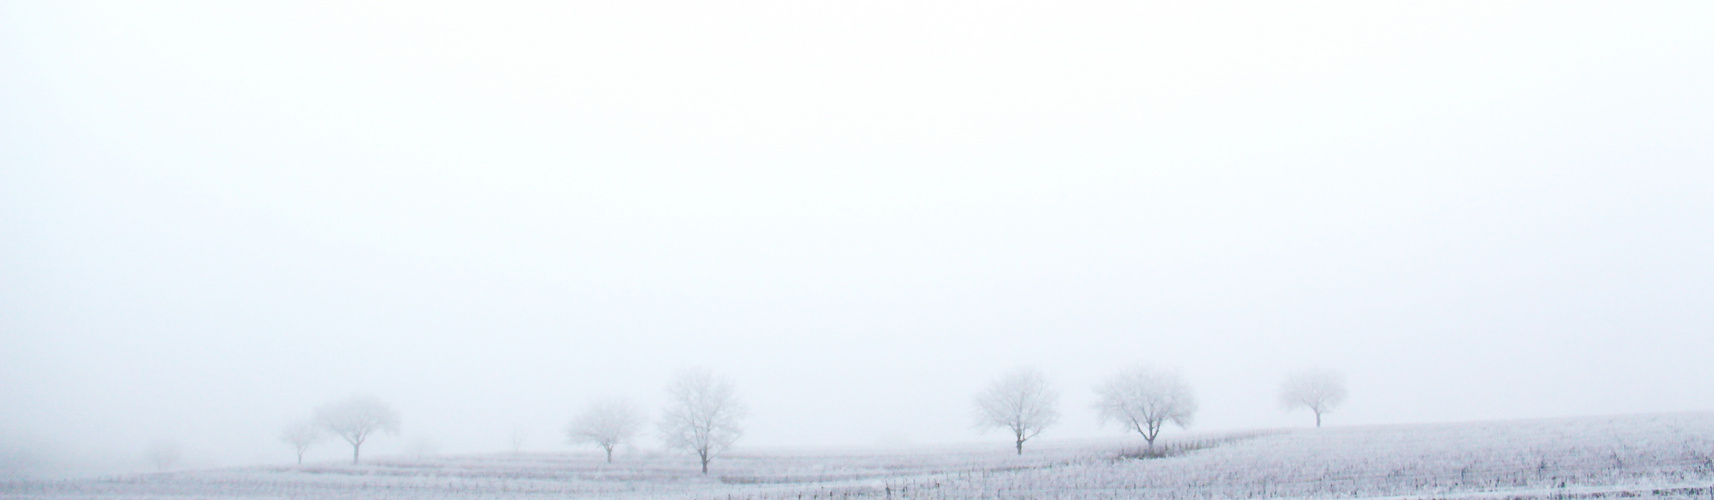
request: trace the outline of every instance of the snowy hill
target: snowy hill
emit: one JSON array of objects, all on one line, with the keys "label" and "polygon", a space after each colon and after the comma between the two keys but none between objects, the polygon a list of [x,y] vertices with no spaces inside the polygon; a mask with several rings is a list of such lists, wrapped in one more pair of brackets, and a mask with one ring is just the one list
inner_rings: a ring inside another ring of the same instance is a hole
[{"label": "snowy hill", "polygon": [[1655,496],[1706,498],[1714,495],[1714,413],[1694,413],[1543,420],[1311,429],[1192,438],[1174,443],[1192,449],[1174,457],[1147,459],[1122,458],[1137,447],[1130,443],[1040,446],[1019,457],[997,447],[893,450],[753,451],[722,456],[709,477],[698,474],[694,460],[672,455],[631,457],[609,466],[592,454],[549,454],[461,456],[411,460],[381,460],[358,466],[334,464],[223,469],[78,480],[12,480],[0,482],[0,496],[11,498],[124,497],[285,498],[728,498],[739,499],[830,498],[1381,498],[1583,498]]}]

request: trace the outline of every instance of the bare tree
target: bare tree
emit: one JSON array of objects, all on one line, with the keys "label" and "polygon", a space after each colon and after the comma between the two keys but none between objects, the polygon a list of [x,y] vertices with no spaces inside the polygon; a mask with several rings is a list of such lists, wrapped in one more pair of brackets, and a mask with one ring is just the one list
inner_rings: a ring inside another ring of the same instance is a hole
[{"label": "bare tree", "polygon": [[1316,428],[1322,425],[1322,416],[1341,404],[1346,398],[1345,378],[1339,373],[1322,369],[1310,369],[1290,375],[1280,386],[1279,401],[1282,408],[1288,410],[1298,407],[1306,407],[1315,414]]},{"label": "bare tree", "polygon": [[731,381],[716,376],[706,368],[680,371],[668,387],[669,405],[659,425],[663,441],[669,448],[689,450],[697,454],[703,474],[707,474],[709,464],[712,458],[735,442],[743,434],[739,423],[746,413],[744,406],[738,399]]},{"label": "bare tree", "polygon": [[523,446],[527,437],[527,431],[522,428],[514,428],[510,436],[510,441],[514,455],[521,454]]},{"label": "bare tree", "polygon": [[305,453],[309,447],[325,438],[323,430],[315,421],[299,421],[286,426],[282,431],[279,437],[283,441],[294,446],[297,456],[297,464],[301,465]]},{"label": "bare tree", "polygon": [[1060,418],[1056,407],[1059,395],[1039,370],[1019,367],[992,381],[986,389],[975,397],[977,427],[984,429],[1003,428],[1013,432],[1017,453],[1021,455],[1023,442],[1037,435],[1045,428],[1055,423]]},{"label": "bare tree", "polygon": [[169,470],[176,465],[182,456],[180,450],[177,445],[171,442],[163,441],[158,441],[150,445],[146,452],[148,458],[152,465],[159,471],[164,472]]},{"label": "bare tree", "polygon": [[1188,385],[1178,371],[1157,369],[1147,366],[1139,365],[1123,370],[1108,378],[1094,389],[1101,398],[1097,405],[1102,422],[1115,421],[1142,434],[1152,452],[1155,441],[1164,425],[1170,423],[1183,427],[1190,425],[1197,408],[1197,403]]},{"label": "bare tree", "polygon": [[413,459],[420,460],[431,458],[438,454],[439,448],[434,438],[426,434],[416,434],[405,448],[405,454]]},{"label": "bare tree", "polygon": [[636,433],[643,423],[643,416],[629,400],[616,397],[589,402],[585,410],[565,429],[572,444],[592,444],[600,447],[605,451],[607,463],[611,463],[614,449],[620,444],[627,441]]},{"label": "bare tree", "polygon": [[373,395],[358,395],[320,407],[317,411],[316,421],[324,429],[348,442],[353,448],[353,464],[358,464],[361,446],[373,433],[380,431],[395,435],[399,434],[400,420],[396,411]]}]

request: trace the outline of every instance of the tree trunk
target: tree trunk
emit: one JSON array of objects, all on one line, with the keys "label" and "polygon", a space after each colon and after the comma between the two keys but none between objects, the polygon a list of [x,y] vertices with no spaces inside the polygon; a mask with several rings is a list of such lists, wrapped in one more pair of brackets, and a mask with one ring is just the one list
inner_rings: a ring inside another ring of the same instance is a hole
[{"label": "tree trunk", "polygon": [[613,448],[614,447],[610,446],[605,447],[606,455],[606,462],[610,464],[612,461],[612,456]]},{"label": "tree trunk", "polygon": [[1315,412],[1316,427],[1318,428],[1322,426],[1322,417],[1320,412]]},{"label": "tree trunk", "polygon": [[360,444],[358,444],[353,446],[353,464],[358,464],[359,460]]}]

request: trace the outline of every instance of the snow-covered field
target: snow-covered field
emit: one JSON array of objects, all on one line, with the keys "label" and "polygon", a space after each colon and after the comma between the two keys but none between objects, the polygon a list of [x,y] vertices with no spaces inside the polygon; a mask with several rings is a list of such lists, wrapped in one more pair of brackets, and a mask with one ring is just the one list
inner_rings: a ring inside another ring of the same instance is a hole
[{"label": "snow-covered field", "polygon": [[381,460],[360,466],[322,464],[293,467],[251,467],[71,480],[11,480],[0,482],[0,495],[10,498],[153,497],[272,498],[680,498],[741,499],[913,498],[920,499],[1009,498],[1324,498],[1426,497],[1433,498],[1589,498],[1651,496],[1714,498],[1714,413],[1677,414],[1429,425],[1336,428],[1198,437],[1208,447],[1161,459],[1120,459],[1137,445],[1092,443],[1026,447],[1025,457],[1012,456],[1002,446],[881,451],[785,451],[732,453],[716,461],[711,476],[698,475],[693,459],[675,456],[633,457],[611,466],[586,453],[462,456],[415,460]]}]

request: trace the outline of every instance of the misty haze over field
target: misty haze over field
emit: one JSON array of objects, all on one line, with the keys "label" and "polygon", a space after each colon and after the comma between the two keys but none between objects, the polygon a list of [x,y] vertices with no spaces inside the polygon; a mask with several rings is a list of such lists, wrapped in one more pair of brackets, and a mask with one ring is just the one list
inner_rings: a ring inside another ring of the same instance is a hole
[{"label": "misty haze over field", "polygon": [[[1060,420],[1037,440],[1137,439],[1097,419],[1095,385],[1136,362],[1178,369],[1200,402],[1193,431],[1313,426],[1307,411],[1281,411],[1275,392],[1289,374],[1318,366],[1344,375],[1350,399],[1324,418],[1332,426],[1714,410],[1714,4],[1702,2],[848,2],[812,0],[471,5],[0,2],[0,467],[7,471],[148,471],[150,446],[174,445],[185,468],[293,462],[279,430],[344,397],[371,394],[398,410],[400,434],[375,436],[363,455],[500,452],[573,450],[563,429],[590,400],[622,395],[658,419],[674,372],[697,366],[729,379],[748,410],[738,448],[1011,443],[973,426],[972,397],[1009,369],[1034,366],[1060,393]],[[306,461],[348,460],[350,448],[328,441],[308,450]],[[630,454],[660,447],[652,423]]]}]

